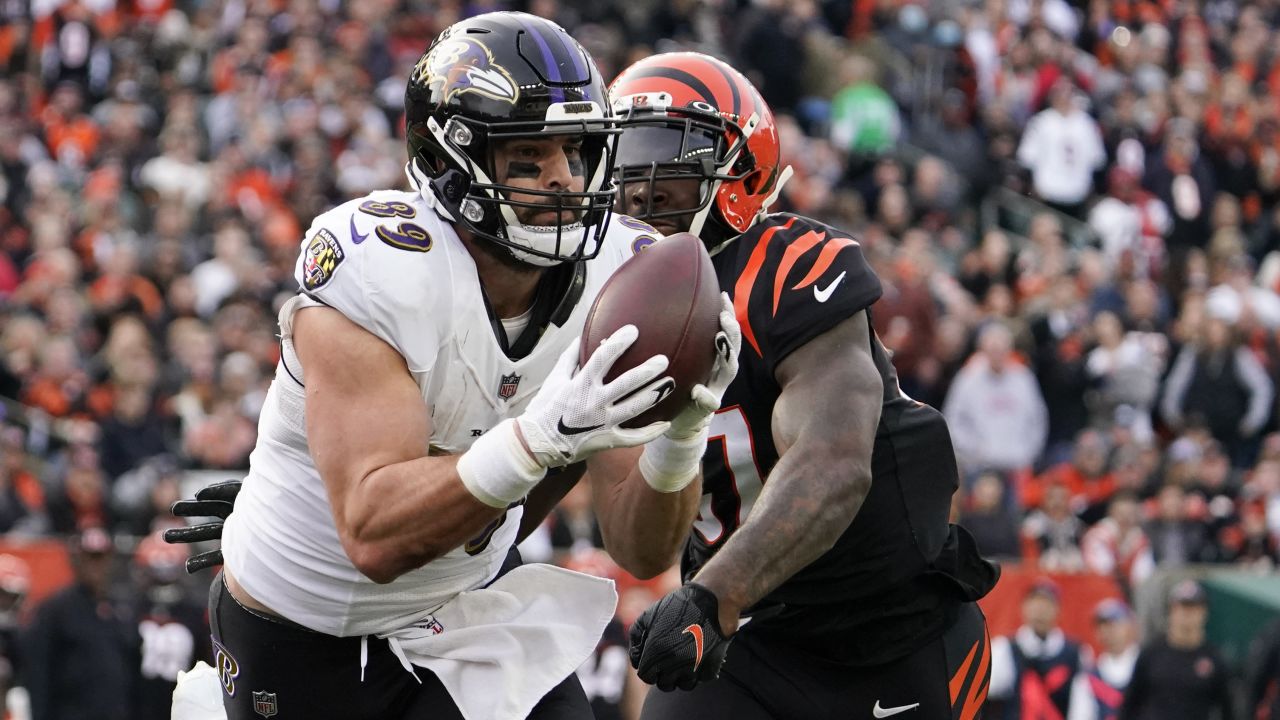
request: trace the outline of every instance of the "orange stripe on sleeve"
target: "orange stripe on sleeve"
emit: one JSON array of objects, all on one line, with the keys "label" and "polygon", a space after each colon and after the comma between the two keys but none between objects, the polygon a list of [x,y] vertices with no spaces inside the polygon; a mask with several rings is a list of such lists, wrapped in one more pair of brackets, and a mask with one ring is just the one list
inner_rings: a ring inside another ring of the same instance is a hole
[{"label": "orange stripe on sleeve", "polygon": [[775,275],[772,312],[776,316],[781,296],[787,276],[799,258],[822,241],[825,237],[825,233],[820,234],[813,231],[809,231],[795,240],[785,251]]},{"label": "orange stripe on sleeve", "polygon": [[984,682],[979,689],[978,695],[975,700],[972,696],[963,709],[960,720],[973,720],[984,705],[989,689],[989,683]]},{"label": "orange stripe on sleeve", "polygon": [[978,649],[981,639],[975,641],[962,664],[951,678],[949,682],[950,702],[954,706],[959,696],[970,666]]},{"label": "orange stripe on sleeve", "polygon": [[751,292],[766,257],[768,243],[776,232],[781,229],[789,229],[794,222],[794,217],[784,225],[771,227],[763,233],[754,248],[746,266],[735,283],[734,292],[734,305],[736,317],[742,329],[743,338],[754,348],[758,355],[763,355],[751,325],[748,312]]},{"label": "orange stripe on sleeve", "polygon": [[849,238],[836,237],[829,240],[823,247],[816,262],[807,275],[791,289],[795,290],[802,289],[818,280],[834,262],[836,256],[843,248],[853,245],[859,245],[856,241]]},{"label": "orange stripe on sleeve", "polygon": [[991,658],[989,650],[990,644],[989,636],[984,632],[979,665],[972,685],[960,715],[960,720],[974,720],[985,701],[989,684],[987,674]]}]

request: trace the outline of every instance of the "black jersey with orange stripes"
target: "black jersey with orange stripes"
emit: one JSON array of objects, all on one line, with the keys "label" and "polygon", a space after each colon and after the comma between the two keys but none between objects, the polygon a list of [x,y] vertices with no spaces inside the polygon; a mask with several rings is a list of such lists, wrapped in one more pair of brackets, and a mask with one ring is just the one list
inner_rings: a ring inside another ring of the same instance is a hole
[{"label": "black jersey with orange stripes", "polygon": [[[994,583],[993,569],[978,557],[967,535],[948,524],[951,497],[959,482],[947,425],[939,412],[902,395],[890,358],[873,333],[869,348],[884,383],[883,407],[872,458],[873,484],[856,518],[828,552],[783,583],[756,606],[761,610],[783,606],[775,615],[764,612],[743,631],[779,634],[830,659],[857,665],[879,664],[902,657],[943,634],[961,602],[978,598]],[[775,213],[721,249],[713,258],[721,288],[732,298],[743,333],[740,368],[712,422],[710,442],[703,460],[704,497],[681,563],[685,577],[690,579],[741,525],[764,486],[778,458],[771,427],[772,414],[781,389],[775,377],[777,367],[790,353],[859,312],[870,312],[882,289],[855,239],[827,225],[795,215]]]}]

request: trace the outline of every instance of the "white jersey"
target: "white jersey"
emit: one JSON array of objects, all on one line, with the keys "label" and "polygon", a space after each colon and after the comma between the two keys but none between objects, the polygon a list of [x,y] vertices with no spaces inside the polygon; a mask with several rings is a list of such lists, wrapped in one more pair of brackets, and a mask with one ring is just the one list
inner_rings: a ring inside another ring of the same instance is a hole
[{"label": "white jersey", "polygon": [[514,541],[523,511],[511,507],[491,535],[453,550],[387,584],[375,584],[356,569],[341,545],[324,484],[308,452],[303,389],[305,373],[291,347],[291,319],[297,308],[319,303],[330,305],[401,353],[431,412],[432,436],[427,440],[433,453],[460,453],[501,420],[517,416],[527,406],[567,345],[582,333],[587,313],[603,283],[621,263],[659,236],[652,228],[626,217],[614,216],[597,257],[587,262],[582,297],[561,325],[550,324],[526,357],[509,359],[495,336],[473,260],[454,231],[415,192],[379,191],[331,210],[316,219],[307,234],[294,274],[304,292],[281,311],[282,357],[260,418],[258,443],[250,458],[250,471],[223,532],[224,562],[250,595],[285,618],[324,634],[347,636],[386,633],[403,627],[461,592],[484,585],[494,577]]}]

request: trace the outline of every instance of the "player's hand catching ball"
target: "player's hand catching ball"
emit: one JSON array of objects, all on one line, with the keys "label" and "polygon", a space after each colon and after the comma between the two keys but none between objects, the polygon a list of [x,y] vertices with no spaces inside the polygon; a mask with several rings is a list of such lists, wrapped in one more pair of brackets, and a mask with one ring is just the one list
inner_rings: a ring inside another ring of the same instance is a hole
[{"label": "player's hand catching ball", "polygon": [[691,690],[700,682],[717,679],[731,641],[722,634],[718,617],[718,599],[709,589],[691,582],[665,596],[643,613],[632,626],[630,632],[630,662],[644,682],[655,685],[663,692],[675,689]]},{"label": "player's hand catching ball", "polygon": [[691,392],[691,403],[675,417],[665,435],[674,440],[682,440],[694,437],[706,430],[714,413],[719,409],[724,393],[738,372],[738,362],[742,340],[741,328],[736,319],[734,307],[727,293],[721,293],[722,307],[718,317],[720,328],[714,339],[716,358],[711,375],[706,384],[695,385]]},{"label": "player's hand catching ball", "polygon": [[732,303],[727,293],[721,293],[721,310],[718,316],[719,329],[714,338],[715,359],[710,376],[706,383],[693,386],[688,404],[671,420],[670,426],[663,435],[647,445],[639,460],[640,473],[654,490],[664,493],[681,491],[697,477],[708,438],[711,419],[720,406],[725,392],[737,373],[742,334]]},{"label": "player's hand catching ball", "polygon": [[655,422],[633,430],[621,425],[652,407],[663,395],[655,389],[668,383],[662,375],[668,366],[668,358],[657,354],[608,382],[604,379],[614,364],[639,336],[636,327],[628,325],[621,328],[594,349],[583,366],[578,369],[579,341],[575,340],[566,350],[526,410],[516,421],[527,447],[539,464],[549,468],[573,464],[601,450],[642,445],[668,430],[668,422]]},{"label": "player's hand catching ball", "polygon": [[602,341],[579,369],[579,340],[575,340],[564,352],[525,411],[518,417],[503,421],[487,432],[459,457],[457,468],[459,479],[480,502],[501,509],[525,496],[545,476],[547,469],[571,465],[605,449],[638,446],[657,438],[670,427],[667,421],[654,422],[634,429],[621,426],[655,405],[664,395],[660,388],[674,384],[664,375],[669,363],[664,355],[655,355],[606,382],[611,367],[638,338],[637,327],[627,324]]}]

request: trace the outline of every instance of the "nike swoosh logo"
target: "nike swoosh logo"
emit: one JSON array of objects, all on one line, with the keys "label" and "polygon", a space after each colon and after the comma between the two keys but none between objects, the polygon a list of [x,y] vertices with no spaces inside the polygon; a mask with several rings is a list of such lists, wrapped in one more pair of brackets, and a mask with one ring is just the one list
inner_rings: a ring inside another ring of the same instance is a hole
[{"label": "nike swoosh logo", "polygon": [[350,219],[350,233],[353,244],[357,245],[363,242],[368,238],[368,233],[360,234],[357,230],[354,220],[354,215]]},{"label": "nike swoosh logo", "polygon": [[574,435],[592,431],[604,427],[604,424],[584,427],[573,427],[565,424],[562,416],[558,421],[558,431],[565,435]]},{"label": "nike swoosh logo", "polygon": [[702,628],[696,624],[691,624],[683,630],[683,633],[688,633],[693,637],[696,646],[695,671],[698,667],[703,657],[704,640]]},{"label": "nike swoosh logo", "polygon": [[652,405],[658,405],[675,390],[675,383],[673,379],[668,378],[663,380],[660,384],[652,389],[657,396]]},{"label": "nike swoosh logo", "polygon": [[875,718],[886,718],[904,712],[918,708],[920,704],[919,702],[912,704],[886,708],[882,708],[877,700],[873,710],[873,714]]},{"label": "nike swoosh logo", "polygon": [[825,303],[831,297],[835,289],[844,278],[847,271],[842,271],[838,277],[834,280],[824,289],[819,289],[815,284],[814,289],[814,296],[818,303]]}]

